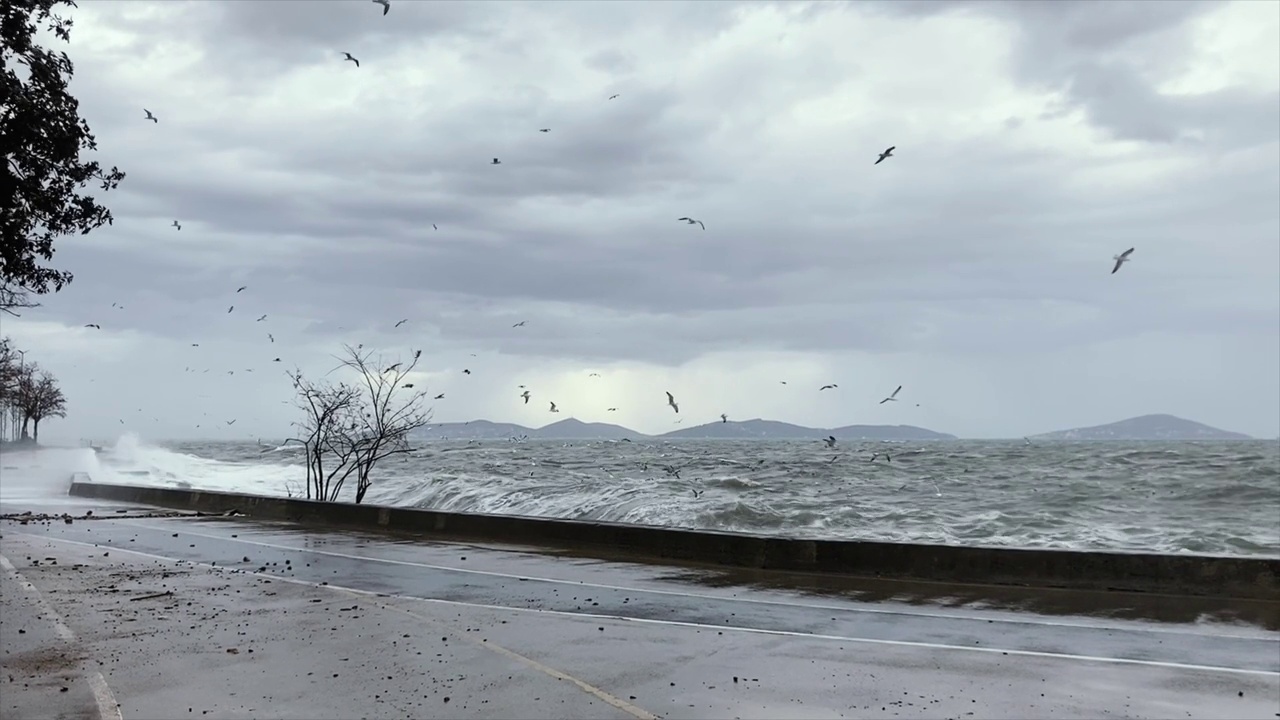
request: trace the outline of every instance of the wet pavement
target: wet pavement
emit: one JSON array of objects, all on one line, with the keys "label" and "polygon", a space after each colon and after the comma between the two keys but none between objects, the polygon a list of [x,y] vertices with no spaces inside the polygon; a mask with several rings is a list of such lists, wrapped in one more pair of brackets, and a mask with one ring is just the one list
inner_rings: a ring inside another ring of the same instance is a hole
[{"label": "wet pavement", "polygon": [[[1199,608],[1195,614],[1234,618],[1236,622],[1169,622],[1165,613],[1146,620],[1142,608],[1184,603],[1185,599],[1007,590],[843,581],[757,572],[737,579],[721,570],[614,562],[542,554],[531,549],[438,543],[209,517],[136,517],[153,509],[83,499],[16,497],[0,497],[0,513],[66,513],[73,521],[0,520],[0,551],[64,619],[75,641],[51,639],[40,609],[23,610],[7,578],[0,629],[5,642],[0,714],[49,694],[50,668],[31,661],[32,653],[53,645],[80,662],[75,672],[100,671],[125,717],[594,717],[746,718],[929,717],[1280,717],[1280,635],[1269,623],[1243,624],[1239,617],[1273,618],[1274,604]],[[95,698],[69,680],[53,701],[92,718]],[[1027,612],[1034,594],[1055,595],[1054,612]],[[24,626],[23,644],[9,645],[15,619]]]}]

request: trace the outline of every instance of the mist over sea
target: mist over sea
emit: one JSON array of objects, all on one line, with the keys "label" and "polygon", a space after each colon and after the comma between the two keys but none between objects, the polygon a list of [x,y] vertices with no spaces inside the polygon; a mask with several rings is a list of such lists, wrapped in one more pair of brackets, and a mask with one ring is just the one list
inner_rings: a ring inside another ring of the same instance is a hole
[{"label": "mist over sea", "polygon": [[[1280,443],[1274,440],[1213,442],[1064,442],[974,441],[841,444],[832,450],[810,441],[493,441],[425,441],[415,453],[380,463],[366,502],[444,510],[597,520],[819,538],[864,539],[974,545],[1106,549],[1280,556]],[[149,443],[128,434],[96,455],[89,449],[77,450],[77,466],[96,481],[302,496],[305,476],[300,448],[269,442],[199,442]],[[872,454],[888,452],[893,461],[870,461]],[[679,479],[664,470],[666,465],[680,468]]]}]

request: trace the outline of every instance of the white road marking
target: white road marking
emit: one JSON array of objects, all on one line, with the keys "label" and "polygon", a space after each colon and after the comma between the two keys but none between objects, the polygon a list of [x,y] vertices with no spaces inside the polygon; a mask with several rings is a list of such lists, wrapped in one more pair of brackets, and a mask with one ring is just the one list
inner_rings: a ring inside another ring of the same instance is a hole
[{"label": "white road marking", "polygon": [[[385,593],[331,584],[325,584],[267,573],[243,570],[111,546],[115,550],[153,559],[205,568],[226,573],[236,573],[312,587],[333,589],[375,598],[394,598],[408,601],[510,612],[552,615],[570,618],[582,618],[686,627],[701,629],[879,645],[970,652],[1108,664],[1129,665],[1271,677],[1280,677],[1280,672],[1172,662],[1000,648],[965,646],[926,642],[877,639],[725,625],[714,625],[696,622],[639,618],[582,612],[533,609]],[[35,539],[59,542],[93,548],[100,545],[56,537],[14,533]]]},{"label": "white road marking", "polygon": [[[708,600],[839,611],[854,613],[916,617],[947,620],[963,620],[999,624],[1059,627],[1108,631],[1121,631],[1253,640],[1272,638],[1264,634],[1248,635],[1187,628],[1129,627],[1122,624],[1109,625],[1097,623],[1025,618],[990,617],[960,612],[949,614],[910,610],[869,608],[850,605],[835,605],[816,603],[748,598],[631,586],[624,586],[472,569],[302,547],[195,532],[184,528],[181,532],[192,536],[282,550],[370,562],[488,576],[582,587]],[[161,530],[156,526],[136,523],[118,522],[117,524],[152,530]],[[487,551],[491,548],[471,545],[481,551]]]},{"label": "white road marking", "polygon": [[[55,632],[60,639],[69,644],[77,644],[77,639],[74,633],[65,623],[62,618],[44,598],[41,592],[21,574],[7,558],[0,554],[0,568],[25,591],[33,603],[53,625]],[[100,672],[92,670],[85,670],[84,675],[95,701],[100,720],[122,720],[122,714],[112,692]]]},{"label": "white road marking", "polygon": [[[345,592],[366,598],[373,597],[372,604],[389,611],[393,611],[436,626],[458,639],[511,659],[558,680],[570,682],[581,690],[640,720],[659,720],[658,716],[585,681],[495,643],[477,641],[445,623],[410,610],[378,601],[377,594],[357,589],[277,577],[264,573],[240,571],[240,574],[279,580],[307,587]],[[24,584],[41,609],[53,619],[60,637],[71,643],[75,643],[75,636],[45,602],[36,588],[24,580],[4,557],[0,555],[0,564]],[[118,709],[100,673],[93,673],[89,683],[98,701],[102,720],[122,720]],[[165,561],[204,567],[224,573],[237,572],[232,569],[161,556],[143,552],[112,547],[117,551]],[[51,537],[42,539],[88,547],[96,547],[88,543]],[[103,697],[115,711],[114,715],[106,715]],[[39,536],[17,533],[36,540]]]}]

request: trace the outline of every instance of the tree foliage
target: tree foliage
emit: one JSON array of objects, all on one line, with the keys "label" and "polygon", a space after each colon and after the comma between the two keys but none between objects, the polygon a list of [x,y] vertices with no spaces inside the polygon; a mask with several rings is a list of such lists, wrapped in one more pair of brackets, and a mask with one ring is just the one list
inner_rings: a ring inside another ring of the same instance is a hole
[{"label": "tree foliage", "polygon": [[65,397],[51,373],[40,368],[33,362],[26,367],[19,381],[18,398],[18,407],[23,412],[24,437],[26,421],[30,420],[32,424],[32,440],[38,442],[38,437],[40,422],[49,417],[66,417]]},{"label": "tree foliage", "polygon": [[373,471],[379,462],[392,456],[411,452],[410,435],[430,422],[431,414],[425,407],[427,393],[404,381],[418,364],[421,352],[415,352],[411,360],[389,363],[384,357],[346,345],[338,368],[354,376],[353,382],[312,381],[298,371],[291,374],[297,394],[297,404],[305,414],[304,420],[296,424],[304,436],[292,440],[304,445],[307,465],[307,498],[336,501],[346,481],[354,476],[356,481],[355,502],[361,503],[373,482]]},{"label": "tree foliage", "polygon": [[81,156],[98,147],[87,123],[79,115],[78,101],[69,93],[68,86],[74,67],[65,52],[54,52],[37,44],[35,35],[42,27],[60,40],[68,43],[73,22],[52,12],[57,5],[76,6],[71,0],[4,0],[0,5],[0,113],[0,156],[4,157],[5,172],[0,183],[0,297],[0,308],[30,307],[29,295],[57,291],[73,279],[69,272],[45,266],[41,261],[52,261],[55,238],[75,233],[84,234],[113,221],[110,211],[80,190],[94,182],[104,191],[113,190],[126,175],[114,167],[105,172],[96,161],[84,162]]},{"label": "tree foliage", "polygon": [[66,417],[66,399],[52,374],[41,369],[37,363],[26,360],[8,337],[0,339],[0,427],[12,421],[15,438],[27,439],[30,426],[32,440],[37,442],[40,422],[50,417]]}]

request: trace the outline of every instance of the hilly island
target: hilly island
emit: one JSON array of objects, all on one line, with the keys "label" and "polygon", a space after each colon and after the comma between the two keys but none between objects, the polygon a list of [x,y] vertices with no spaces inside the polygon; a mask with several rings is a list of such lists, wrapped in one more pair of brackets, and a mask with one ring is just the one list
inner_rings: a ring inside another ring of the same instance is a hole
[{"label": "hilly island", "polygon": [[[654,435],[647,435],[616,424],[588,422],[570,418],[538,428],[481,419],[465,422],[432,424],[417,435],[424,439],[474,440],[504,440],[512,438],[524,438],[536,440],[614,440],[648,438],[671,440],[807,440],[832,436],[841,441],[934,441],[957,440],[958,436],[911,425],[851,425],[829,428],[810,427],[760,418],[743,421],[714,422]],[[1030,436],[1037,440],[1060,441],[1126,440],[1236,440],[1251,439],[1246,435],[1222,430],[1169,415],[1147,415],[1104,425],[1059,431]]]}]

